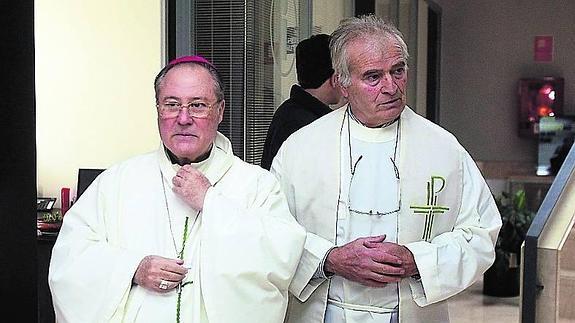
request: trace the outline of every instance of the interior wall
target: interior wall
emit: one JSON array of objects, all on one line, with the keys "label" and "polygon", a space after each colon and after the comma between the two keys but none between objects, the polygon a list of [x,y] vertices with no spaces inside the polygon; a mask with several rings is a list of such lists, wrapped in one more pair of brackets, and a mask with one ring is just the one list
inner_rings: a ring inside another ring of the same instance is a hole
[{"label": "interior wall", "polygon": [[88,1],[66,0],[35,0],[35,44],[37,125],[37,180],[38,196],[52,196],[60,199],[60,188],[67,187],[75,194],[78,168],[107,168],[114,163],[136,154],[155,149],[160,143],[157,129],[153,81],[163,62],[162,22],[163,0],[110,0]]},{"label": "interior wall", "polygon": [[297,78],[295,56],[295,48],[299,42],[309,37],[310,35],[301,36],[301,33],[297,34],[299,36],[289,49],[286,43],[290,38],[287,34],[289,28],[300,28],[309,23],[311,24],[311,35],[320,34],[331,34],[336,28],[341,20],[345,18],[353,15],[353,3],[349,0],[315,0],[311,1],[311,17],[304,15],[305,19],[311,18],[311,22],[307,21],[303,21],[302,15],[298,14],[301,10],[307,0],[300,0],[296,1],[286,0],[275,0],[274,5],[274,29],[273,34],[275,37],[274,60],[276,66],[275,77],[275,109],[289,97],[292,86],[298,83]]},{"label": "interior wall", "polygon": [[[537,163],[537,140],[518,137],[518,110],[516,98],[518,79],[526,77],[561,76],[565,78],[565,96],[564,109],[568,115],[575,115],[575,1],[568,0],[552,0],[548,1],[528,0],[494,0],[476,1],[432,0],[442,7],[441,80],[440,115],[441,125],[453,132],[474,157],[479,160],[498,161],[516,161]],[[538,63],[533,60],[534,39],[536,35],[554,35],[554,60],[550,63]]]},{"label": "interior wall", "polygon": [[[313,0],[312,21],[312,33],[315,34],[321,33],[330,34],[337,28],[341,20],[353,15],[353,2],[346,0]],[[329,14],[325,13],[329,12]]]}]

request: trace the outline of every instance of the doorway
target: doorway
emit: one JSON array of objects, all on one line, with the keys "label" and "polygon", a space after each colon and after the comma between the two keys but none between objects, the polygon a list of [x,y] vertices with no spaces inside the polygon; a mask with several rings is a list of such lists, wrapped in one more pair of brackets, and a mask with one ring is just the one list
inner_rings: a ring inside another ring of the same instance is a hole
[{"label": "doorway", "polygon": [[441,38],[441,7],[432,1],[428,1],[428,8],[427,49],[427,83],[426,112],[426,118],[433,122],[439,124],[440,108],[440,68]]}]

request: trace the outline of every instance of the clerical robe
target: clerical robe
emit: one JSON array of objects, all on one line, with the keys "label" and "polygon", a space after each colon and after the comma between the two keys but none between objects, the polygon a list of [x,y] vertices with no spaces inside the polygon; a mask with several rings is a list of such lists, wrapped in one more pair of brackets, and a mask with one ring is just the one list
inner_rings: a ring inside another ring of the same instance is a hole
[{"label": "clerical robe", "polygon": [[[473,284],[492,264],[495,256],[494,245],[502,222],[488,186],[468,153],[449,132],[421,117],[406,106],[400,117],[399,154],[397,164],[401,176],[399,183],[401,209],[398,216],[397,241],[413,253],[421,278],[404,278],[399,284],[399,322],[449,322],[446,300]],[[287,322],[315,323],[324,322],[330,279],[317,277],[317,271],[328,250],[336,245],[337,221],[347,209],[340,206],[342,190],[341,169],[343,133],[346,107],[342,107],[294,133],[281,147],[273,162],[271,170],[279,179],[293,215],[307,230],[305,249],[290,289],[293,295],[288,309]],[[374,235],[387,233],[378,231]]]},{"label": "clerical robe", "polygon": [[49,273],[49,281],[58,322],[176,322],[177,289],[164,293],[158,293],[133,284],[132,279],[140,261],[148,254],[176,258],[181,249],[186,217],[188,217],[188,237],[183,258],[189,269],[181,293],[180,322],[222,323],[237,322],[282,322],[286,311],[289,286],[301,255],[305,240],[305,232],[290,214],[286,201],[274,176],[257,166],[245,163],[232,154],[230,142],[219,132],[208,159],[195,165],[212,183],[206,194],[202,212],[193,209],[172,191],[172,180],[179,166],[171,164],[162,145],[157,151],[132,158],[109,168],[99,176],[67,213],[53,250]]}]

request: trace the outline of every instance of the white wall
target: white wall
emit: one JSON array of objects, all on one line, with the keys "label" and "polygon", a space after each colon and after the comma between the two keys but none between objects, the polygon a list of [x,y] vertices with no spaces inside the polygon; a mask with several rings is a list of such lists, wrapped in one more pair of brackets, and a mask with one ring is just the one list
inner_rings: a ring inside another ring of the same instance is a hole
[{"label": "white wall", "polygon": [[104,168],[133,155],[155,149],[159,144],[154,103],[153,80],[163,63],[162,18],[163,0],[100,0],[96,1],[58,0],[35,0],[35,42],[37,154],[37,170],[38,196],[55,196],[60,200],[60,188],[69,187],[75,195],[78,168]]},{"label": "white wall", "polygon": [[314,0],[312,6],[312,34],[316,31],[319,33],[331,34],[338,26],[341,20],[348,17],[353,16],[353,5],[352,1],[346,0]]},{"label": "white wall", "polygon": [[[575,115],[575,0],[551,0],[547,1],[529,0],[488,0],[476,1],[432,0],[442,7],[441,81],[440,120],[442,125],[453,132],[476,159],[487,161],[515,161],[536,163],[537,159],[537,140],[518,137],[517,83],[523,77],[561,76],[565,78],[565,92],[564,112],[569,115]],[[538,63],[533,61],[533,43],[535,35],[553,35],[555,43],[554,61],[550,63]]]}]

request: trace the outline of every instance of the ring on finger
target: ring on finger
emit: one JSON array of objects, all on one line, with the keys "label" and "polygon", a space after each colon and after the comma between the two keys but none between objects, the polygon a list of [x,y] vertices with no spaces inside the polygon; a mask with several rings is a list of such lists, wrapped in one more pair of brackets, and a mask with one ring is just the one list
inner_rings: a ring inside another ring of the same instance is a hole
[{"label": "ring on finger", "polygon": [[168,281],[162,279],[160,282],[160,283],[158,287],[163,290],[167,290],[169,285]]}]

